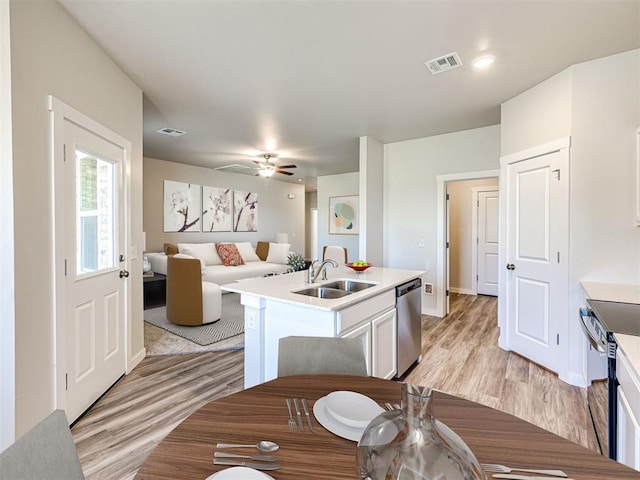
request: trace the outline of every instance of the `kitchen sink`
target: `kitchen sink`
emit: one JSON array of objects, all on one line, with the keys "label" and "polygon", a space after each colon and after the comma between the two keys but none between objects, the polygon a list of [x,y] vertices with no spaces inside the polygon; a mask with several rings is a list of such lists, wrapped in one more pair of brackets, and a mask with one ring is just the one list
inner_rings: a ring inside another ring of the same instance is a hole
[{"label": "kitchen sink", "polygon": [[377,284],[373,283],[355,280],[347,279],[341,279],[343,280],[338,280],[328,283],[322,285],[322,287],[336,289],[349,292],[358,292],[374,286]]},{"label": "kitchen sink", "polygon": [[319,287],[314,287],[292,292],[299,294],[313,297],[330,299],[334,299],[343,297],[352,293],[349,291],[332,288],[328,288],[324,286]]}]

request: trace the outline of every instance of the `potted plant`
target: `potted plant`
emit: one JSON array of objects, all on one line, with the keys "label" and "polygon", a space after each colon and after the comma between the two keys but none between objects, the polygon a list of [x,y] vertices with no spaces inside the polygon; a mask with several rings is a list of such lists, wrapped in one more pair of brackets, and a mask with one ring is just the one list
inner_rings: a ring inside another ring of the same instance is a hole
[{"label": "potted plant", "polygon": [[305,263],[304,259],[301,254],[294,252],[290,252],[287,257],[287,264],[295,271],[299,271],[304,269]]}]

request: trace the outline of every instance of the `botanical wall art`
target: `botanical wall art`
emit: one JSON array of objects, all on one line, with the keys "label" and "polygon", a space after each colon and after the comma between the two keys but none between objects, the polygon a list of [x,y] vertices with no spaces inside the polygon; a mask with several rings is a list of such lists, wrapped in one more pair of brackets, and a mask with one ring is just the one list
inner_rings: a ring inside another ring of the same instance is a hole
[{"label": "botanical wall art", "polygon": [[329,198],[329,234],[359,234],[359,198],[356,194],[351,196],[338,196]]},{"label": "botanical wall art", "polygon": [[203,232],[228,232],[232,231],[232,225],[233,193],[231,189],[203,186],[202,191],[203,200],[202,203],[202,228]]},{"label": "botanical wall art", "polygon": [[164,232],[177,232],[200,231],[201,196],[201,186],[194,184],[164,180]]},{"label": "botanical wall art", "polygon": [[234,210],[233,231],[238,232],[256,232],[258,227],[258,194],[249,192],[239,191],[234,191]]}]

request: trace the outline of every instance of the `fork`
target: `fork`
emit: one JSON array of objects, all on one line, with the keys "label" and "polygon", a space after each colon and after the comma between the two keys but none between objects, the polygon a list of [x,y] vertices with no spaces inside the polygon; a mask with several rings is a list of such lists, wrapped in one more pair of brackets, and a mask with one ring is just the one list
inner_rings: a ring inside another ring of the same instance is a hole
[{"label": "fork", "polygon": [[533,473],[548,475],[559,477],[567,477],[567,475],[564,471],[560,470],[552,470],[530,469],[518,468],[512,467],[508,467],[504,465],[498,464],[481,464],[481,467],[487,472],[505,473],[509,473],[513,471]]},{"label": "fork", "polygon": [[289,412],[289,418],[288,423],[290,432],[291,431],[296,431],[297,429],[297,425],[292,413],[291,405],[291,401],[288,397],[286,400],[287,407]]}]

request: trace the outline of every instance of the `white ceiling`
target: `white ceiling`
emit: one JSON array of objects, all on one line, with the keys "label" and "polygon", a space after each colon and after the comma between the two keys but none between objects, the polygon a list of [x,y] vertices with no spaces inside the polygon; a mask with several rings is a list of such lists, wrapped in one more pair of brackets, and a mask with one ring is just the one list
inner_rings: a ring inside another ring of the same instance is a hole
[{"label": "white ceiling", "polygon": [[[640,47],[640,0],[503,1],[400,1],[351,1],[79,0],[59,0],[62,5],[144,91],[144,156],[209,167],[233,164],[255,166],[250,160],[266,152],[278,155],[276,163],[297,163],[294,177],[276,176],[278,180],[305,182],[308,191],[315,188],[315,176],[358,171],[358,138],[365,135],[387,143],[500,123],[500,104],[571,65]],[[465,66],[433,76],[424,65],[424,61],[456,51]],[[476,71],[470,65],[472,59],[486,52],[495,55],[498,61],[487,71]],[[178,139],[154,133],[164,126],[188,132]]]}]

